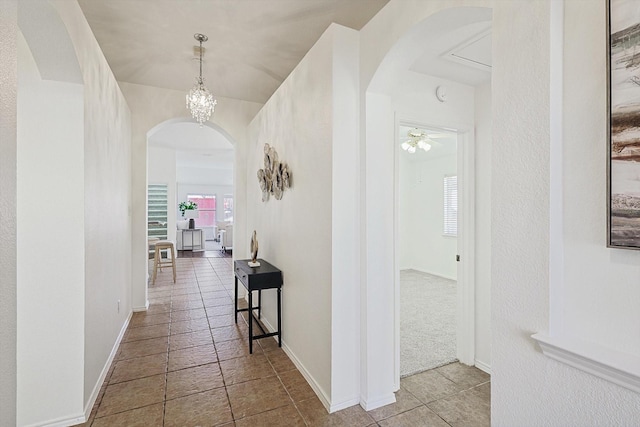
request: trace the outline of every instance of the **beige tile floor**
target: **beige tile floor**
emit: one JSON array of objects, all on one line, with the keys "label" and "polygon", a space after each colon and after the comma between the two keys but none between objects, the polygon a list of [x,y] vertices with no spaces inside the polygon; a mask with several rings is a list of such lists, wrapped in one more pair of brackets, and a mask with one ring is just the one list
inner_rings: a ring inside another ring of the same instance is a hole
[{"label": "beige tile floor", "polygon": [[329,415],[295,366],[273,339],[260,340],[249,356],[247,340],[248,330],[245,316],[239,316],[237,326],[234,322],[232,260],[228,258],[186,258],[177,260],[177,284],[172,284],[170,271],[165,268],[149,291],[150,308],[146,313],[134,313],[86,426],[329,426],[490,426],[490,377],[478,369],[455,363],[402,379],[395,403],[366,413],[359,405]]}]

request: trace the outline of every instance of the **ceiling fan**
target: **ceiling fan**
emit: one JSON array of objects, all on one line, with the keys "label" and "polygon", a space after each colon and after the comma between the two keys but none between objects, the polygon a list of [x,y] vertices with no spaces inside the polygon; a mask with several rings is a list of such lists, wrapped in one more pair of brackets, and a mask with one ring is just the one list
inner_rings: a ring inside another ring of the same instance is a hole
[{"label": "ceiling fan", "polygon": [[425,131],[417,128],[413,128],[408,131],[406,135],[410,138],[406,140],[400,145],[402,149],[412,154],[417,152],[418,147],[426,152],[430,150],[433,145],[438,145],[440,144],[432,139],[433,138],[446,137],[446,134],[432,134],[428,135]]}]

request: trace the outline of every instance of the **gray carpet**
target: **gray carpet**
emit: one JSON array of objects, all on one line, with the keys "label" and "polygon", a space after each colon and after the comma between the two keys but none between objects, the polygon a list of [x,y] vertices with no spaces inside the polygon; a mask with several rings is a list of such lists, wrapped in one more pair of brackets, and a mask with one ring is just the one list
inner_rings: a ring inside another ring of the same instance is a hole
[{"label": "gray carpet", "polygon": [[456,360],[456,281],[451,280],[413,270],[401,270],[400,276],[400,373],[402,377],[450,363]]}]

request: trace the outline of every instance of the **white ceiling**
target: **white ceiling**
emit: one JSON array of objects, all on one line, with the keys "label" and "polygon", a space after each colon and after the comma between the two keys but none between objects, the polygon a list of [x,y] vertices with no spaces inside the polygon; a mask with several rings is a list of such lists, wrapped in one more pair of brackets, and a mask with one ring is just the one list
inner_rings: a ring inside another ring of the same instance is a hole
[{"label": "white ceiling", "polygon": [[149,137],[149,145],[151,146],[176,150],[176,167],[190,167],[231,170],[233,166],[234,149],[231,143],[218,131],[207,126],[200,127],[196,122],[178,122],[163,125]]},{"label": "white ceiling", "polygon": [[193,48],[199,44],[193,38],[194,33],[205,33],[210,39],[204,45],[206,50],[203,73],[206,85],[217,96],[263,103],[270,97],[332,22],[359,30],[367,22],[389,1],[387,0],[79,0],[80,5],[118,81],[186,91],[194,84],[198,71],[198,62]]},{"label": "white ceiling", "polygon": [[[186,91],[192,86],[198,73],[197,44],[192,35],[197,32],[208,34],[209,40],[205,45],[204,76],[208,87],[218,96],[263,103],[268,99],[332,22],[360,30],[389,0],[80,0],[80,5],[118,81]],[[416,56],[409,68],[414,71],[473,85],[490,80],[491,54],[490,12],[465,8],[463,13],[443,13],[421,33],[412,34]],[[231,168],[233,163],[233,147],[220,133],[208,127],[200,127],[194,123],[173,123],[162,127],[150,139],[150,145],[176,149],[178,166],[203,167],[225,169]],[[447,143],[437,144],[425,156],[432,157],[447,154],[446,150],[452,148],[455,152],[455,133]],[[401,128],[402,139],[409,128]]]},{"label": "white ceiling", "polygon": [[427,42],[422,45],[423,52],[409,69],[413,71],[447,79],[474,86],[489,81],[491,77],[492,56],[491,21],[487,22],[477,22],[459,27],[452,27],[448,30],[440,32],[437,36],[429,38]]}]

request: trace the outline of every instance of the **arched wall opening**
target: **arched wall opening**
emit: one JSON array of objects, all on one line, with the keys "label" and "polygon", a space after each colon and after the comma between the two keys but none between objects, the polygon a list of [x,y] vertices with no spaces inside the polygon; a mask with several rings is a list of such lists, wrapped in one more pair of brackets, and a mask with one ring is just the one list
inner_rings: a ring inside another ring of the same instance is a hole
[{"label": "arched wall opening", "polygon": [[[413,26],[397,37],[372,71],[370,82],[363,81],[363,171],[361,178],[364,182],[363,213],[363,272],[361,334],[363,338],[362,357],[362,393],[365,410],[369,401],[393,401],[387,390],[399,389],[399,295],[397,186],[398,130],[399,123],[418,123],[455,131],[462,147],[458,161],[459,173],[466,174],[467,189],[457,196],[467,207],[459,218],[460,237],[459,252],[467,267],[458,269],[459,280],[465,284],[458,296],[458,358],[466,364],[475,364],[476,316],[475,309],[476,255],[474,206],[476,202],[476,188],[473,184],[477,154],[475,154],[478,104],[490,111],[490,73],[484,82],[476,82],[462,70],[447,74],[440,57],[447,52],[441,49],[443,40],[459,37],[455,43],[461,45],[472,38],[490,31],[492,12],[490,7],[451,7],[445,2],[437,2],[424,7],[431,10],[413,11],[419,18],[412,18]],[[484,128],[490,128],[490,117],[482,117],[483,162],[490,160],[490,133],[486,136]],[[447,88],[446,102],[438,100],[435,93],[438,86]],[[482,310],[482,324],[488,328],[490,316],[488,304]],[[483,187],[482,204],[490,207],[490,191]],[[490,286],[490,271],[483,280],[487,293]],[[488,350],[490,338],[486,333],[481,338]],[[479,97],[475,95],[482,91],[475,88],[476,84],[487,87]],[[432,66],[425,65],[428,57],[434,60]],[[490,223],[490,216],[484,216],[483,221]],[[375,313],[376,320],[366,313]],[[486,163],[481,169],[486,172]]]},{"label": "arched wall opening", "polygon": [[[167,238],[180,244],[176,231],[176,225],[181,219],[177,204],[186,200],[187,194],[199,194],[209,197],[215,197],[216,208],[215,214],[211,213],[197,226],[204,230],[203,236],[206,241],[212,241],[216,236],[216,223],[225,221],[223,206],[225,199],[233,199],[234,189],[234,179],[235,139],[224,129],[215,123],[205,122],[201,127],[192,118],[180,117],[164,121],[155,126],[147,132],[147,185],[166,185],[167,193],[167,213],[166,222]],[[227,211],[227,219],[233,220]],[[149,209],[147,200],[147,218]]]}]

